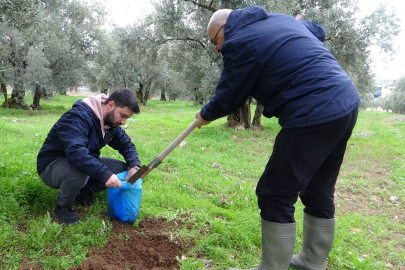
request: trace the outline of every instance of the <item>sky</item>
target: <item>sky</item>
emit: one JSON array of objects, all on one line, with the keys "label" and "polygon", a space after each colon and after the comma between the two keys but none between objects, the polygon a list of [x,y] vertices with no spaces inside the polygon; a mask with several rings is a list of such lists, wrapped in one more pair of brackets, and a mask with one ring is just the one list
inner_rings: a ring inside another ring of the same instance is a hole
[{"label": "sky", "polygon": [[361,12],[367,15],[367,13],[373,10],[376,10],[379,4],[384,3],[390,8],[394,8],[400,19],[401,17],[401,31],[398,36],[393,38],[397,51],[393,57],[393,61],[388,61],[375,49],[371,51],[371,57],[373,60],[372,69],[376,75],[375,79],[382,80],[388,80],[397,79],[405,75],[405,0],[359,0],[359,5],[361,8]]},{"label": "sky", "polygon": [[153,12],[154,8],[150,0],[98,0],[97,2],[103,3],[106,11],[110,14],[110,20],[117,25],[120,26],[130,25],[137,21],[137,20],[142,19],[147,15]]},{"label": "sky", "polygon": [[[376,10],[379,4],[384,3],[390,8],[394,8],[401,19],[401,31],[399,35],[393,38],[397,51],[392,60],[392,62],[390,57],[385,57],[379,53],[378,49],[372,49],[371,53],[371,57],[373,60],[371,67],[375,75],[375,79],[380,80],[393,80],[405,75],[405,0],[359,0],[359,5],[361,8],[361,12],[360,16],[366,15],[373,10]],[[110,15],[110,21],[119,26],[131,25],[138,20],[143,19],[148,14],[152,13],[154,9],[150,0],[97,0],[104,4],[106,10]]]}]

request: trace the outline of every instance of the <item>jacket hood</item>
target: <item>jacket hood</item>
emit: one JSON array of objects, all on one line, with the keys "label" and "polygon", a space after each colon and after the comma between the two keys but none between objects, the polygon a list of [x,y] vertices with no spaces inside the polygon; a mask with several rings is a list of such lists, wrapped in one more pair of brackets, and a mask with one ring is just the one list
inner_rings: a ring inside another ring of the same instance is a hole
[{"label": "jacket hood", "polygon": [[101,105],[104,103],[107,98],[108,97],[104,94],[100,94],[95,96],[90,96],[86,98],[83,99],[83,102],[88,105],[100,121],[101,132],[102,132],[104,139],[105,133],[105,129],[110,128],[110,127],[104,125],[104,120],[103,116],[102,109]]},{"label": "jacket hood", "polygon": [[236,9],[232,11],[228,19],[225,29],[225,40],[227,40],[232,34],[234,32],[241,28],[258,21],[267,19],[268,15],[267,11],[263,7],[251,5],[243,9]]}]

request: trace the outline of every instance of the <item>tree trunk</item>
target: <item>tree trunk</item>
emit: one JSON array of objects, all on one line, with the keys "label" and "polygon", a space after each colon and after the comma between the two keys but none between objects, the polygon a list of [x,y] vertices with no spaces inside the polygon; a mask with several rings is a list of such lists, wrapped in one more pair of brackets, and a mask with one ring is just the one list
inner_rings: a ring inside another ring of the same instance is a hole
[{"label": "tree trunk", "polygon": [[257,130],[262,130],[264,129],[262,125],[261,124],[261,117],[264,107],[258,101],[257,104],[255,111],[254,117],[252,123],[252,129]]},{"label": "tree trunk", "polygon": [[40,87],[38,86],[36,86],[35,93],[34,92],[33,102],[30,107],[34,110],[41,110],[42,108],[42,106],[40,106],[40,102],[41,94]]},{"label": "tree trunk", "polygon": [[149,90],[146,90],[144,96],[143,97],[142,104],[146,106],[146,104],[149,98],[150,92]]},{"label": "tree trunk", "polygon": [[139,85],[139,89],[136,93],[136,96],[138,100],[138,102],[143,104],[143,90],[144,86],[141,82]]},{"label": "tree trunk", "polygon": [[[0,92],[1,93],[3,93],[5,100],[5,102],[1,105],[7,109],[9,108],[8,103],[7,96],[8,98],[7,93],[7,89],[6,84],[2,81],[4,80],[1,79]],[[4,72],[1,73],[1,77],[2,79],[4,77]]]},{"label": "tree trunk", "polygon": [[165,92],[163,89],[161,92],[161,96],[160,100],[163,101],[167,101],[166,98]]},{"label": "tree trunk", "polygon": [[227,123],[225,125],[226,127],[230,127],[236,130],[243,130],[247,129],[252,128],[251,120],[251,116],[250,105],[253,97],[249,97],[246,101],[244,105],[238,109],[232,114],[228,115],[227,119]]},{"label": "tree trunk", "polygon": [[175,101],[178,95],[177,93],[171,93],[169,96],[169,101]]},{"label": "tree trunk", "polygon": [[20,67],[15,70],[16,76],[15,74],[16,81],[13,88],[11,98],[7,100],[9,108],[23,109],[26,110],[30,109],[24,101],[25,93],[22,78]]},{"label": "tree trunk", "polygon": [[195,93],[195,98],[194,105],[203,105],[204,103],[204,98],[203,96],[197,88],[194,89]]}]

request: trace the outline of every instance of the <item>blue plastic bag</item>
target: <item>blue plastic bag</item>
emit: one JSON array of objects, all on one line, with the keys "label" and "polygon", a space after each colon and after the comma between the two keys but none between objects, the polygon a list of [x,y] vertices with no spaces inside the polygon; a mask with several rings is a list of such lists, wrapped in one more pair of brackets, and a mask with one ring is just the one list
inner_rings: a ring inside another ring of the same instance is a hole
[{"label": "blue plastic bag", "polygon": [[107,216],[111,219],[118,219],[125,223],[133,223],[137,219],[141,201],[142,191],[142,178],[139,179],[133,184],[126,182],[122,182],[126,177],[128,172],[124,171],[116,175],[121,182],[121,189],[117,188],[108,188],[107,207]]}]

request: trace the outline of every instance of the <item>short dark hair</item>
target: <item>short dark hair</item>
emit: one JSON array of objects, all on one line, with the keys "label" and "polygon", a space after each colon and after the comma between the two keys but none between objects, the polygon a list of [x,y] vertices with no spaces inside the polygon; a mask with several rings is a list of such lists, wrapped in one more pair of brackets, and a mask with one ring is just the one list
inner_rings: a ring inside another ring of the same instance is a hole
[{"label": "short dark hair", "polygon": [[105,101],[104,104],[106,104],[110,101],[114,101],[115,105],[121,108],[127,107],[132,110],[135,114],[139,114],[140,111],[138,101],[133,91],[129,89],[125,88],[121,88],[121,89],[116,90],[112,93],[110,95]]}]

